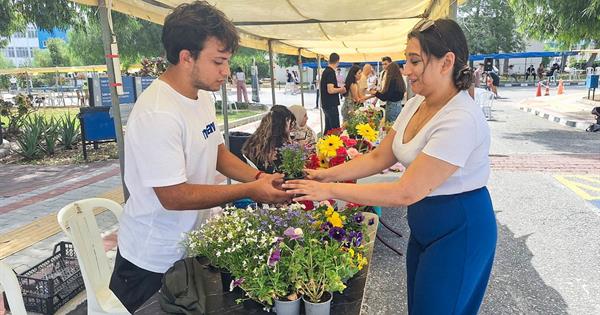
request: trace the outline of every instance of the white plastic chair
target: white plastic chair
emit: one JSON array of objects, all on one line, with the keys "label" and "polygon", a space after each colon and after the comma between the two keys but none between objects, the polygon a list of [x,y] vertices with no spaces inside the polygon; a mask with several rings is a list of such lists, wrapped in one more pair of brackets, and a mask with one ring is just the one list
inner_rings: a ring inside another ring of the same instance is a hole
[{"label": "white plastic chair", "polygon": [[59,224],[73,244],[81,270],[86,289],[88,314],[130,314],[109,288],[109,283],[112,271],[108,258],[105,252],[100,233],[93,210],[97,208],[104,208],[110,210],[119,219],[123,211],[122,206],[111,200],[99,198],[90,198],[71,203],[61,209],[57,216]]},{"label": "white plastic chair", "polygon": [[18,280],[12,268],[7,264],[1,261],[0,262],[0,283],[6,295],[11,312],[11,314],[16,315],[27,315],[25,308],[21,290]]},{"label": "white plastic chair", "polygon": [[483,89],[477,88],[475,90],[475,101],[477,105],[481,108],[487,120],[491,120],[492,118],[492,105],[494,98],[494,94],[491,92]]}]

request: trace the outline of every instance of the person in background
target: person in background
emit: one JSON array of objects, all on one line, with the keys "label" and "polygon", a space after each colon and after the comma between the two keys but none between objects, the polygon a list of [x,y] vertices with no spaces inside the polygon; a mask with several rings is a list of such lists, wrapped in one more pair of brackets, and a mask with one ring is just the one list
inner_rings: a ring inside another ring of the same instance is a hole
[{"label": "person in background", "polygon": [[344,85],[346,92],[344,95],[344,102],[341,109],[344,122],[346,122],[354,115],[354,111],[361,107],[364,101],[372,96],[367,97],[361,93],[357,83],[360,79],[362,70],[359,66],[353,65],[348,72]]},{"label": "person in background", "polygon": [[515,83],[519,83],[517,74],[514,69],[514,65],[509,65],[508,70],[508,75],[509,77],[514,79],[515,81]]},{"label": "person in background", "polygon": [[[467,63],[469,55],[467,41],[459,25],[451,19],[423,20],[408,35],[405,72],[417,96],[410,99],[389,133],[375,150],[361,157],[331,168],[319,170],[306,170],[308,180],[291,180],[282,185],[296,201],[337,199],[365,205],[380,205],[392,210],[407,206],[407,218],[410,229],[406,258],[408,314],[451,314],[476,315],[483,300],[493,264],[497,238],[497,227],[491,197],[486,187],[490,174],[490,130],[482,111],[466,91],[472,85],[473,75]],[[342,182],[376,174],[399,161],[408,168],[394,183],[348,184]],[[403,215],[399,212],[388,215]]]},{"label": "person in background", "polygon": [[475,88],[479,88],[481,84],[482,75],[484,72],[484,65],[483,63],[479,63],[477,68],[474,72],[474,86]]},{"label": "person in background", "polygon": [[402,103],[406,90],[406,86],[399,65],[392,62],[387,66],[386,71],[385,81],[383,82],[381,91],[372,90],[371,93],[380,100],[386,102],[385,109],[386,122],[394,122],[402,110]]},{"label": "person in background", "polygon": [[374,72],[373,67],[369,64],[367,63],[363,66],[361,76],[358,82],[358,86],[359,90],[362,95],[366,95],[371,89],[376,88],[376,84],[377,78]]},{"label": "person in background", "polygon": [[296,119],[293,113],[287,107],[280,105],[274,105],[268,113],[264,116],[255,132],[247,139],[242,148],[242,152],[246,158],[250,160],[259,170],[269,174],[274,173],[279,165],[279,160],[277,150],[284,145],[291,142],[291,131],[294,127],[296,123]]},{"label": "person in background", "polygon": [[526,69],[525,76],[526,81],[528,80],[529,76],[532,76],[534,82],[536,79],[536,71],[534,66],[532,65],[531,65]]},{"label": "person in background", "polygon": [[[169,64],[165,72],[140,95],[129,117],[125,139],[125,159],[124,180],[130,193],[119,222],[118,248],[109,287],[130,313],[134,313],[140,306],[161,288],[163,275],[174,263],[186,255],[181,245],[186,234],[211,213],[211,208],[239,199],[250,198],[258,202],[273,203],[289,200],[287,194],[279,189],[284,176],[263,174],[240,160],[225,147],[217,122],[213,98],[210,92],[219,90],[230,73],[229,60],[239,44],[239,37],[235,27],[223,13],[203,0],[178,5],[165,19],[161,38]],[[218,172],[241,183],[233,185],[221,185],[215,180]]]},{"label": "person in background", "polygon": [[249,103],[248,99],[248,95],[247,93],[245,73],[243,71],[241,67],[236,68],[235,76],[237,95],[237,102],[240,103],[242,102],[242,93],[243,95],[243,99],[245,103]]},{"label": "person in background", "polygon": [[316,142],[316,135],[314,131],[307,125],[308,117],[307,112],[305,108],[299,105],[293,105],[288,108],[294,115],[296,123],[291,132],[291,136],[292,140],[309,149],[310,150],[314,150]]},{"label": "person in background", "polygon": [[545,67],[543,63],[540,63],[537,69],[538,80],[543,80],[545,69]]},{"label": "person in background", "polygon": [[322,73],[318,71],[318,68],[315,77],[316,96],[316,104],[315,108],[318,109],[319,107],[320,88],[320,84],[321,78]]},{"label": "person in background", "polygon": [[492,71],[488,71],[488,75],[487,82],[489,88],[494,94],[496,98],[501,98],[498,94],[498,87],[500,82],[500,78],[498,74],[498,70],[494,65]]},{"label": "person in background", "polygon": [[294,81],[293,74],[288,70],[290,69],[286,69],[286,85],[284,90],[284,94],[286,94],[289,92],[293,94],[293,89]]},{"label": "person in background", "polygon": [[336,77],[336,70],[339,64],[340,58],[337,53],[331,53],[328,62],[328,66],[323,71],[321,78],[320,87],[322,108],[325,116],[325,123],[324,134],[326,134],[329,130],[340,127],[339,116],[339,111],[338,107],[340,103],[340,93],[346,93],[346,87],[338,85],[338,81]]},{"label": "person in background", "polygon": [[341,68],[338,67],[336,70],[336,79],[339,87],[340,86],[344,86],[345,80],[345,79],[342,73]]}]

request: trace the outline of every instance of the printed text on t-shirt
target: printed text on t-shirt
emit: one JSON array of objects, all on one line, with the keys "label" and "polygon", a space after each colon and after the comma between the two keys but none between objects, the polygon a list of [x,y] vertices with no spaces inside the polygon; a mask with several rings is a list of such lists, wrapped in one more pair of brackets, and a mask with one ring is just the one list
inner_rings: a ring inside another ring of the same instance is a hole
[{"label": "printed text on t-shirt", "polygon": [[206,139],[207,139],[209,135],[215,131],[216,130],[215,123],[213,122],[209,124],[208,124],[204,130],[202,132],[205,140]]}]

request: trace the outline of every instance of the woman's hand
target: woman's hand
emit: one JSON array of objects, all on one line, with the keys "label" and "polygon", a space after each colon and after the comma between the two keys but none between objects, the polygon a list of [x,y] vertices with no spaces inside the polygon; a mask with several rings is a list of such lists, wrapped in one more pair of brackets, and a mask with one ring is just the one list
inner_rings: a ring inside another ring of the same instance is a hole
[{"label": "woman's hand", "polygon": [[306,178],[312,180],[320,182],[330,182],[334,181],[331,175],[329,174],[328,169],[322,169],[318,170],[312,169],[305,169],[304,171],[306,174]]},{"label": "woman's hand", "polygon": [[291,180],[284,182],[283,187],[287,193],[294,196],[293,201],[302,201],[306,200],[317,201],[332,199],[332,194],[331,187],[335,184],[327,183],[322,183],[312,180]]}]

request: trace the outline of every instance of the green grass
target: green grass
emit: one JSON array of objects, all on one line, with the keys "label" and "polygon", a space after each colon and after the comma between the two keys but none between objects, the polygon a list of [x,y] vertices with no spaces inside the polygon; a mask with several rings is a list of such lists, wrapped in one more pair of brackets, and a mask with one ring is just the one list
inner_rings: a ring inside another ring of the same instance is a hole
[{"label": "green grass", "polygon": [[[228,121],[232,121],[256,115],[261,113],[263,111],[244,110],[240,110],[238,111],[230,111],[228,115]],[[218,123],[223,123],[223,117],[221,112],[217,112],[217,119]]]},{"label": "green grass", "polygon": [[[31,112],[31,114],[38,114],[43,115],[46,120],[48,120],[52,117],[59,119],[68,113],[69,113],[73,116],[79,113],[79,107],[66,107],[54,108],[50,108],[44,107],[46,108],[41,108]],[[5,128],[8,124],[8,117],[0,116],[0,121],[5,124]]]}]

